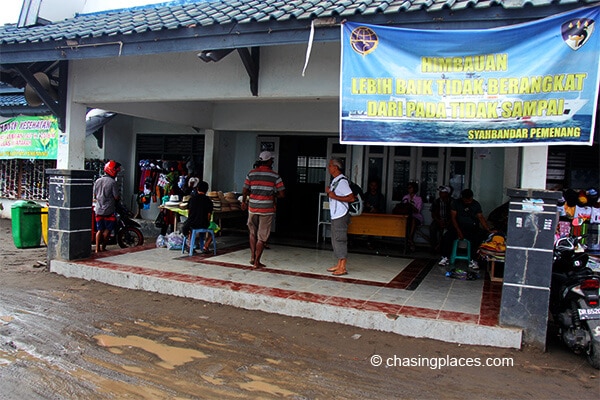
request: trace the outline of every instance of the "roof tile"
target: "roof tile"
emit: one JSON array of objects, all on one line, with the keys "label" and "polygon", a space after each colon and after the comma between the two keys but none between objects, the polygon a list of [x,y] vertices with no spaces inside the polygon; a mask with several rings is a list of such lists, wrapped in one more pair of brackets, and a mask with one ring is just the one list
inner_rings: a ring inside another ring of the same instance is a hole
[{"label": "roof tile", "polygon": [[565,4],[581,3],[586,4],[598,3],[600,0],[211,0],[197,1],[175,5],[163,4],[90,14],[78,15],[73,18],[55,22],[49,25],[18,28],[13,24],[0,26],[0,44],[58,41],[75,37],[94,37],[137,34],[149,31],[172,30],[194,25],[208,26],[235,22],[242,24],[272,20],[282,22],[290,19],[307,20],[320,17],[338,16],[345,18],[360,15],[372,15],[379,14],[390,15],[421,10],[434,11],[449,9],[455,12],[468,8],[488,8],[496,5],[509,9],[517,9],[532,6],[550,5],[554,3]]}]

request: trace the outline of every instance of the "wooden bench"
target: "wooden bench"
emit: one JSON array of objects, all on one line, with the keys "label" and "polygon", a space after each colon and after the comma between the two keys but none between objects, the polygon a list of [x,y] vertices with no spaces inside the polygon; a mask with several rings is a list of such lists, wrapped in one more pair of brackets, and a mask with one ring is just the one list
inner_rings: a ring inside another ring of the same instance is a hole
[{"label": "wooden bench", "polygon": [[[349,226],[348,227],[348,234],[402,238],[407,238],[408,220],[408,215],[381,214],[364,213],[360,215],[351,217]],[[405,253],[406,251],[406,244],[405,246]]]}]

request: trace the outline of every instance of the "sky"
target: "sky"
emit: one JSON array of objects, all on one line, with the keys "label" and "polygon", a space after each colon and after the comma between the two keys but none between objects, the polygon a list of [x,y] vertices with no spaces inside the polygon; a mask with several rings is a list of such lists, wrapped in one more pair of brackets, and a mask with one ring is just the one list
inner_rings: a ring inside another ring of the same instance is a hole
[{"label": "sky", "polygon": [[[53,2],[59,4],[65,4],[62,2],[78,2],[84,4],[82,11],[86,13],[114,9],[118,9],[142,5],[158,3],[165,3],[169,0],[41,0],[44,2]],[[23,0],[0,0],[0,26],[9,23],[17,23],[22,6]]]},{"label": "sky", "polygon": [[2,11],[0,14],[0,25],[3,25],[7,23],[15,23],[18,21],[20,10],[21,10],[22,0],[1,0],[1,5]]}]

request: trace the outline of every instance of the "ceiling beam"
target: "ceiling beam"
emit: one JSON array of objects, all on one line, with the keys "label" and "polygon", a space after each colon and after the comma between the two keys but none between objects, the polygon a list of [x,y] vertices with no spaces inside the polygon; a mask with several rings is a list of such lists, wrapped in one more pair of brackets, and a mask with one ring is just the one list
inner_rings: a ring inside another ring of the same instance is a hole
[{"label": "ceiling beam", "polygon": [[[250,89],[253,96],[258,96],[259,63],[260,59],[260,47],[252,47],[251,50],[245,47],[236,49],[249,76],[250,80]],[[235,49],[219,49],[217,50],[205,50],[198,54],[198,58],[205,62],[217,62],[221,60],[231,53]]]},{"label": "ceiling beam", "polygon": [[252,47],[251,51],[244,47],[245,48],[238,48],[237,50],[240,56],[248,74],[250,78],[250,89],[253,96],[258,96],[259,65],[260,57],[260,47]]},{"label": "ceiling beam", "polygon": [[49,90],[42,85],[26,65],[21,64],[17,64],[13,66],[25,81],[35,92],[46,106],[49,108],[53,115],[57,118],[60,130],[64,132],[65,126],[66,102],[66,79],[68,72],[67,61],[61,61],[59,67],[59,76],[58,101],[54,100]]}]

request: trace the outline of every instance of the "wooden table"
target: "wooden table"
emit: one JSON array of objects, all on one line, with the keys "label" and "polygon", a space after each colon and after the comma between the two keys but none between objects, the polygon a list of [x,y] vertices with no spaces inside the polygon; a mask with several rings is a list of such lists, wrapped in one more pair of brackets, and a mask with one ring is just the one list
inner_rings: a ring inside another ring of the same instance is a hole
[{"label": "wooden table", "polygon": [[[239,218],[242,217],[247,216],[247,211],[239,210],[235,210],[233,211],[217,211],[213,212],[213,218],[216,223],[223,229],[222,220],[227,219]],[[162,205],[158,208],[168,210],[176,213],[183,216],[188,217],[188,209],[183,209],[177,206],[168,206]],[[177,232],[176,226],[177,222],[175,218],[173,230]]]},{"label": "wooden table", "polygon": [[[349,226],[348,227],[348,234],[402,238],[407,238],[408,220],[409,216],[405,215],[385,214],[364,213],[360,215],[351,217]],[[405,244],[405,253],[406,251],[406,242]]]}]

